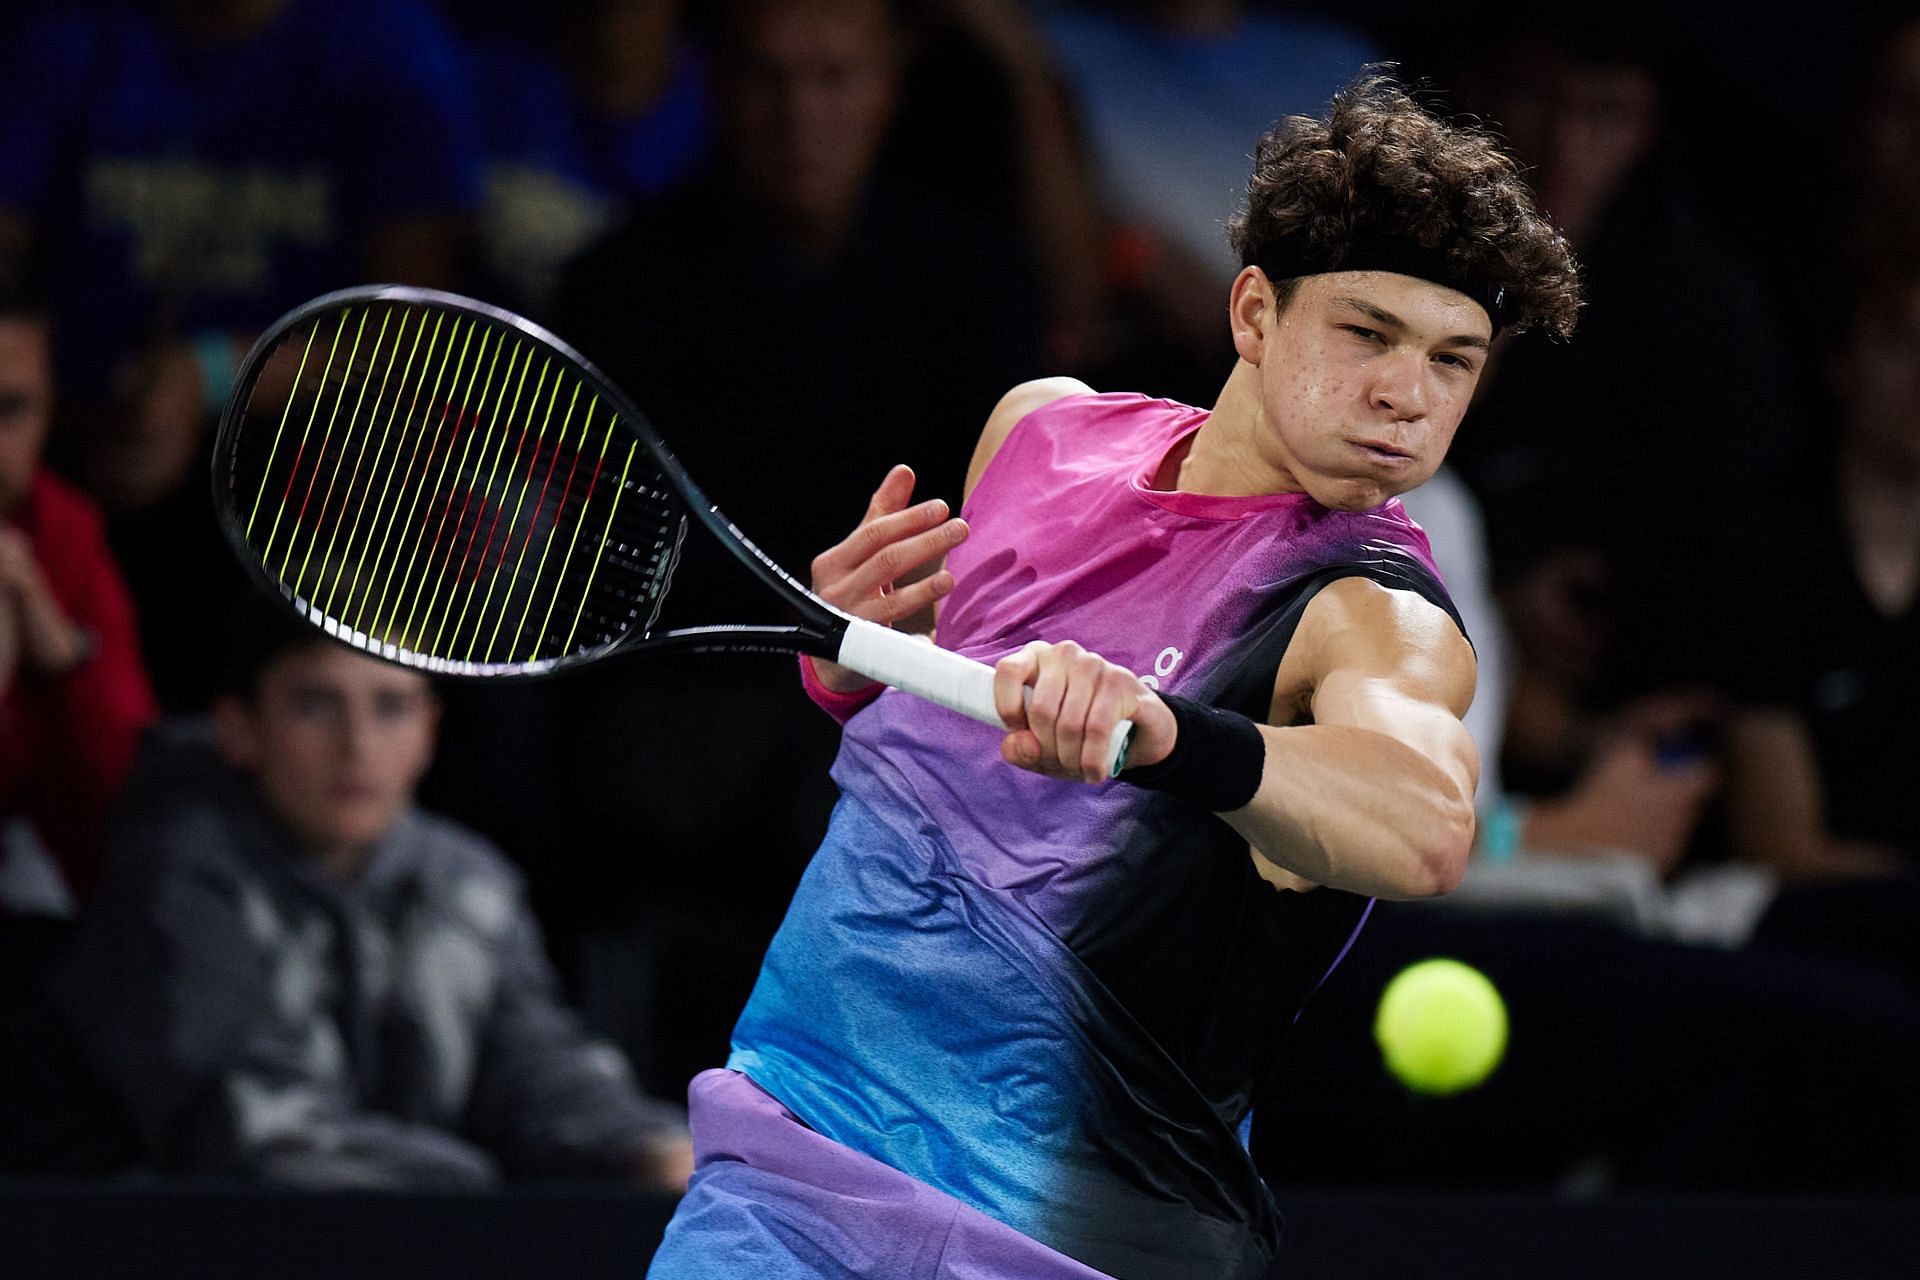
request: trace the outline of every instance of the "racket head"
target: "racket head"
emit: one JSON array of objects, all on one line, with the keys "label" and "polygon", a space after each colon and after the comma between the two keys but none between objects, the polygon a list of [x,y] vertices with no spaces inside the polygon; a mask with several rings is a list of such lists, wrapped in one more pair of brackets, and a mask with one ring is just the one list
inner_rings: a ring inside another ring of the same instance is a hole
[{"label": "racket head", "polygon": [[[476,678],[545,676],[635,649],[817,649],[839,617],[765,557],[705,499],[638,408],[578,352],[536,323],[471,298],[409,286],[369,286],[324,295],[285,315],[263,334],[243,363],[222,417],[212,463],[216,507],[224,534],[258,585],[304,619],[354,649],[442,676]],[[655,631],[691,520],[704,525],[806,621],[801,627]]]}]

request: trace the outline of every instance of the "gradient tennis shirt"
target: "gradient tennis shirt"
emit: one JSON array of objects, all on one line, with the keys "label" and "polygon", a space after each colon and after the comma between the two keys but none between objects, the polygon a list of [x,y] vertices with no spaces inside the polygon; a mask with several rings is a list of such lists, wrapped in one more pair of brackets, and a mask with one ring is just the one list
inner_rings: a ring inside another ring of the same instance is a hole
[{"label": "gradient tennis shirt", "polygon": [[[805,876],[736,1030],[729,1067],[771,1098],[809,1159],[783,1166],[776,1236],[822,1242],[802,1267],[758,1266],[756,1275],[885,1275],[830,1249],[872,1236],[874,1196],[841,1196],[829,1149],[892,1169],[1060,1258],[1054,1271],[1029,1258],[997,1268],[992,1254],[941,1257],[913,1275],[1109,1275],[1213,1280],[1266,1275],[1279,1241],[1276,1208],[1238,1137],[1299,1008],[1357,934],[1371,900],[1336,890],[1277,892],[1258,875],[1245,840],[1217,818],[1175,798],[1113,781],[1093,787],[1016,770],[999,759],[1000,731],[891,690],[849,722],[834,775],[845,794],[827,838]],[[1308,602],[1327,583],[1354,575],[1418,593],[1453,613],[1421,533],[1395,500],[1367,513],[1332,512],[1302,493],[1226,498],[1152,489],[1164,459],[1206,421],[1206,411],[1133,394],[1065,397],[1019,422],[964,509],[973,533],[948,560],[958,582],[940,617],[941,645],[989,664],[1032,640],[1074,640],[1171,692],[1266,719],[1280,661]],[[708,1143],[685,1217],[707,1222],[707,1275],[727,1257],[727,1227],[711,1200],[750,1160],[736,1139],[723,1152]],[[669,1275],[698,1235],[675,1226],[656,1274]],[[695,1143],[702,1143],[701,1091],[742,1098],[743,1083],[709,1080],[695,1090]],[[737,1139],[744,1111],[721,1105]]]}]

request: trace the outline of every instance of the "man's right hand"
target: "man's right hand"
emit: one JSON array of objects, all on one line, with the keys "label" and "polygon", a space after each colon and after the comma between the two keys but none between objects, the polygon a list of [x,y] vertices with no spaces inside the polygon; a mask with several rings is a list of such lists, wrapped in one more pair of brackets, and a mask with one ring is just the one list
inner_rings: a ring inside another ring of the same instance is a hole
[{"label": "man's right hand", "polygon": [[[966,538],[968,530],[964,520],[949,517],[947,504],[938,498],[910,506],[916,477],[906,465],[895,465],[880,484],[857,528],[838,544],[816,557],[811,565],[811,587],[815,594],[846,613],[889,626],[914,618],[953,590],[953,574],[938,566],[950,550]],[[808,657],[821,683],[835,692],[850,693],[874,683],[866,677],[836,663]]]}]

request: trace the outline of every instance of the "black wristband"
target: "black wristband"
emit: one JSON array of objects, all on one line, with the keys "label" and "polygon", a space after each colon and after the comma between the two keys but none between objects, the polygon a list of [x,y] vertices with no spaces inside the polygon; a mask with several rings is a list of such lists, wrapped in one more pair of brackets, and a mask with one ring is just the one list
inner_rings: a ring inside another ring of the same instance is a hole
[{"label": "black wristband", "polygon": [[1120,780],[1139,787],[1165,792],[1218,814],[1245,807],[1258,790],[1265,762],[1266,746],[1255,722],[1244,716],[1163,692],[1159,697],[1176,718],[1177,734],[1173,751],[1159,763],[1123,770]]}]

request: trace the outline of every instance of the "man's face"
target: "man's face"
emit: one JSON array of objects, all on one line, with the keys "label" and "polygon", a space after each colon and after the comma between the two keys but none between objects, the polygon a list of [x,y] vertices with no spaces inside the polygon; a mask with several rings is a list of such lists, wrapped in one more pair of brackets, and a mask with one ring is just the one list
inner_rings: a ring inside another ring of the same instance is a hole
[{"label": "man's face", "polygon": [[718,77],[720,108],[735,170],[750,194],[773,209],[807,220],[839,220],[859,199],[894,111],[898,74],[896,40],[884,0],[833,0],[832,4],[775,0],[750,6],[738,21],[733,48]]},{"label": "man's face", "polygon": [[251,703],[228,698],[219,705],[217,721],[222,749],[229,762],[254,774],[273,812],[315,853],[362,851],[386,834],[409,803],[433,753],[438,707],[425,677],[332,644],[290,650],[266,668]]},{"label": "man's face", "polygon": [[1266,427],[1258,441],[1263,463],[1287,475],[1322,505],[1339,510],[1365,511],[1426,481],[1438,469],[1470,402],[1487,356],[1491,324],[1485,309],[1461,293],[1420,279],[1383,271],[1325,273],[1301,279],[1290,302],[1262,324],[1259,346],[1261,405]]},{"label": "man's face", "polygon": [[46,328],[42,322],[20,318],[0,317],[0,517],[14,512],[22,502],[38,467],[50,417],[52,398],[52,379]]}]

